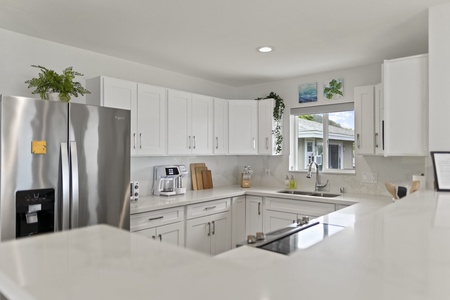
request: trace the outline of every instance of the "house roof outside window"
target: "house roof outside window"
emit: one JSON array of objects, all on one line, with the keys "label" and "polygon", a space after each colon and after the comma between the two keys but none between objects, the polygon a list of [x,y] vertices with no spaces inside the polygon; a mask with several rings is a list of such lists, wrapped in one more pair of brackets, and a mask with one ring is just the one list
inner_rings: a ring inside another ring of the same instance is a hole
[{"label": "house roof outside window", "polygon": [[[298,121],[298,138],[323,138],[323,124],[319,122],[307,120],[300,118],[296,121]],[[329,128],[329,139],[331,140],[354,141],[354,130],[330,125]]]}]

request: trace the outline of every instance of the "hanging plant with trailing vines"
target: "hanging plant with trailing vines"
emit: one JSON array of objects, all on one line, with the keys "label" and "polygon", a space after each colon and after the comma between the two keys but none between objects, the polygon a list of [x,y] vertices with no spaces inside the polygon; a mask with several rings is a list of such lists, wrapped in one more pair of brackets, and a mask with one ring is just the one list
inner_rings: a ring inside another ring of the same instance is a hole
[{"label": "hanging plant with trailing vines", "polygon": [[283,136],[281,131],[282,121],[282,117],[284,112],[285,106],[283,99],[277,94],[273,92],[269,92],[271,93],[266,97],[262,98],[258,98],[255,100],[268,99],[274,99],[275,101],[275,105],[273,111],[273,118],[275,122],[275,128],[271,131],[275,138],[276,148],[275,150],[277,155],[278,154],[282,152],[282,150]]}]

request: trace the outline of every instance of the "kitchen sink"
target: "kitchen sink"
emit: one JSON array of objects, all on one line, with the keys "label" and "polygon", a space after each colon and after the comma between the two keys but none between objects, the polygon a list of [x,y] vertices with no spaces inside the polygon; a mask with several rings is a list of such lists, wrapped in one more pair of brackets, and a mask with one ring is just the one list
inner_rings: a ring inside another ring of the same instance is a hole
[{"label": "kitchen sink", "polygon": [[313,192],[298,191],[294,190],[281,190],[283,191],[278,191],[278,193],[292,194],[299,195],[311,195]]},{"label": "kitchen sink", "polygon": [[311,196],[323,197],[327,197],[331,198],[341,196],[340,194],[325,193],[317,192],[313,192],[312,194],[311,192]]},{"label": "kitchen sink", "polygon": [[278,193],[289,194],[298,195],[302,195],[318,197],[331,198],[341,196],[340,194],[327,193],[319,192],[311,192],[292,190],[281,190],[283,191],[278,191]]}]

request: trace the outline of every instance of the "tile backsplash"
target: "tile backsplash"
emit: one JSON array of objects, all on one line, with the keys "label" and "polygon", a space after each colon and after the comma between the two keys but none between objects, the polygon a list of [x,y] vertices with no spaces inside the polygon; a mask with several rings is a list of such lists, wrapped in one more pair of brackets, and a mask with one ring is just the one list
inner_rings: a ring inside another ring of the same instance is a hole
[{"label": "tile backsplash", "polygon": [[[188,157],[144,157],[131,159],[131,180],[139,181],[141,196],[152,195],[153,177],[153,167],[157,165],[184,164],[188,168],[189,173],[184,182],[188,190],[192,189],[190,170],[190,163],[205,163],[212,172],[213,183],[215,187],[239,184],[240,173],[245,165],[249,165],[253,168],[252,186],[266,186],[283,188],[286,174],[294,175],[298,185],[298,189],[305,190],[314,190],[315,175],[310,179],[306,179],[306,172],[288,172],[288,160],[282,156],[206,156]],[[383,182],[406,185],[410,184],[413,175],[423,173],[425,168],[425,157],[392,157],[356,156],[356,174],[346,175],[326,174],[322,176],[323,180],[329,179],[328,192],[338,192],[342,186],[346,193],[380,195],[388,195]],[[377,183],[364,183],[362,177],[363,172],[377,173]]]}]

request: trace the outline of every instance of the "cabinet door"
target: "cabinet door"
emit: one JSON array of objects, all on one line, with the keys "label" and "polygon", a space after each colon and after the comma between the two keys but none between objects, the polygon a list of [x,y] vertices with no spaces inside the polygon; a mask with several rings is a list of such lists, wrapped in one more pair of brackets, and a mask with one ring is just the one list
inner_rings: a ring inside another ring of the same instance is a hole
[{"label": "cabinet door", "polygon": [[231,247],[234,248],[236,247],[236,244],[242,242],[246,240],[246,196],[240,196],[232,198],[232,243]]},{"label": "cabinet door", "polygon": [[137,116],[138,120],[138,147],[137,151],[139,155],[162,155],[166,154],[167,134],[167,104],[166,89],[161,87],[139,84],[138,87]]},{"label": "cabinet door", "polygon": [[264,154],[271,155],[275,154],[275,144],[274,137],[272,131],[274,128],[273,110],[274,106],[274,99],[263,99],[258,101],[258,121],[259,125],[258,127],[259,133],[258,144],[259,154]]},{"label": "cabinet door", "polygon": [[231,249],[231,235],[230,216],[229,212],[227,213],[223,213],[214,215],[211,221],[211,255],[216,255]]},{"label": "cabinet door", "polygon": [[211,226],[211,222],[209,216],[199,218],[187,220],[186,225],[186,239],[185,243],[187,248],[207,254],[210,254],[210,246]]},{"label": "cabinet door", "polygon": [[428,55],[419,55],[417,56],[385,61],[383,67],[384,110],[385,118],[385,156],[428,156]]},{"label": "cabinet door", "polygon": [[182,222],[175,223],[146,229],[145,230],[135,231],[135,233],[157,241],[173,244],[179,246],[184,246],[184,226]]},{"label": "cabinet door", "polygon": [[103,98],[104,96],[103,106],[115,108],[132,110],[135,106],[137,95],[137,83],[118,79],[103,77]]},{"label": "cabinet door", "polygon": [[142,236],[156,240],[156,229],[154,228],[149,228],[147,229],[138,231],[134,231],[134,233],[135,233]]},{"label": "cabinet door", "polygon": [[190,132],[191,134],[191,94],[184,92],[172,90],[168,90],[168,133],[167,137],[168,141],[168,155],[186,155],[191,153],[192,138]]},{"label": "cabinet door", "polygon": [[374,132],[375,134],[374,123],[374,86],[365,86],[361,87],[356,87],[354,90],[355,118],[356,151],[357,154],[367,154],[371,155],[375,154],[375,139]]},{"label": "cabinet door", "polygon": [[374,106],[375,112],[374,116],[375,134],[375,155],[384,155],[384,112],[383,91],[382,84],[375,85],[375,101]]},{"label": "cabinet door", "polygon": [[205,96],[193,94],[192,96],[191,115],[191,120],[192,124],[191,131],[192,154],[200,154],[202,155],[213,154],[213,98]]},{"label": "cabinet door", "polygon": [[246,234],[249,235],[251,234],[254,235],[258,232],[263,232],[263,230],[262,197],[250,196],[246,196]]},{"label": "cabinet door", "polygon": [[297,214],[284,212],[266,210],[264,213],[264,232],[267,233],[283,228],[297,221]]},{"label": "cabinet door", "polygon": [[246,155],[258,154],[257,144],[258,132],[257,126],[258,124],[257,113],[257,101],[253,100],[229,100],[229,154]]},{"label": "cabinet door", "polygon": [[156,239],[161,241],[167,243],[183,247],[184,245],[184,227],[182,222],[178,222],[178,223],[171,224],[158,227],[156,229],[155,236],[156,234]]},{"label": "cabinet door", "polygon": [[229,116],[228,111],[228,100],[221,99],[215,98],[214,101],[214,145],[213,150],[214,154],[223,155],[228,153],[228,121]]},{"label": "cabinet door", "polygon": [[102,78],[103,96],[103,106],[108,107],[131,110],[130,115],[131,113],[131,155],[136,155],[138,148],[137,142],[138,136],[138,132],[137,100],[137,84],[133,82],[117,79],[105,77]]}]

